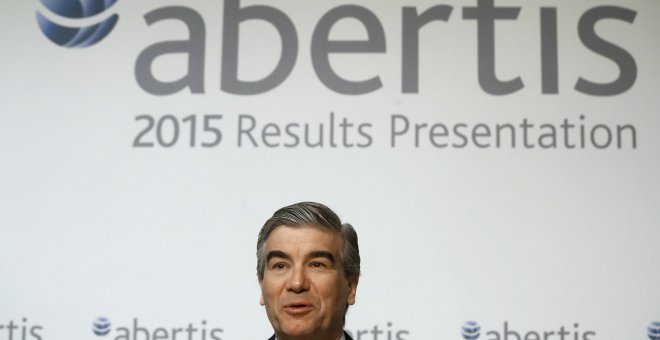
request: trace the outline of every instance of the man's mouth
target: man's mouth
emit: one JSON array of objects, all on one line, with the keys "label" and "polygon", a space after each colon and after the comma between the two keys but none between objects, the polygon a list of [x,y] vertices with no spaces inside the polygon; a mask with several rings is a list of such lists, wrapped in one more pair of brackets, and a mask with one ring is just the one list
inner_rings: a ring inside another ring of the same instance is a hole
[{"label": "man's mouth", "polygon": [[296,315],[300,315],[308,313],[313,310],[313,305],[303,302],[295,302],[297,303],[292,303],[284,305],[284,311],[289,314]]}]

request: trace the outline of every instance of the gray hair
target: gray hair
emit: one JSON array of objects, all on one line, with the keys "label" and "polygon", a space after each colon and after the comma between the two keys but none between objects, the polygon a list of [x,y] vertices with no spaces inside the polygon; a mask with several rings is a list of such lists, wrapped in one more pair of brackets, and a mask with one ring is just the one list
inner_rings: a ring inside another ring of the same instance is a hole
[{"label": "gray hair", "polygon": [[276,211],[271,218],[266,221],[258,236],[257,245],[257,274],[259,281],[263,281],[265,266],[265,256],[264,252],[265,244],[271,232],[279,226],[296,227],[312,226],[341,233],[344,242],[340,256],[340,260],[344,271],[345,277],[348,279],[358,278],[360,275],[360,259],[357,234],[353,227],[347,223],[342,224],[336,213],[326,206],[322,204],[314,202],[302,202],[284,207]]}]

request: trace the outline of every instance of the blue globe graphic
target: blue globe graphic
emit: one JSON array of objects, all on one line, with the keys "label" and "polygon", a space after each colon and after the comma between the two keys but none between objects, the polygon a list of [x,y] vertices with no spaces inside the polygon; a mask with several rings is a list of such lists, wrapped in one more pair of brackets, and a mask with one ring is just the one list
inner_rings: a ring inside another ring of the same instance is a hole
[{"label": "blue globe graphic", "polygon": [[93,321],[93,325],[92,329],[94,333],[98,336],[104,336],[108,334],[109,334],[111,324],[108,318],[102,317],[98,317]]},{"label": "blue globe graphic", "polygon": [[654,321],[649,325],[647,329],[648,333],[647,333],[650,340],[660,340],[660,322]]},{"label": "blue globe graphic", "polygon": [[[36,13],[37,21],[42,31],[47,38],[57,45],[68,48],[92,46],[107,36],[115,26],[119,18],[118,14],[114,14],[109,17],[94,24],[86,26],[71,27],[58,24],[52,21],[38,11]],[[117,0],[39,0],[52,14],[69,19],[83,19],[92,17],[105,11],[117,2]]]},{"label": "blue globe graphic", "polygon": [[480,331],[481,327],[480,326],[477,322],[473,321],[467,321],[462,327],[462,335],[465,340],[474,340],[478,339],[480,335]]}]

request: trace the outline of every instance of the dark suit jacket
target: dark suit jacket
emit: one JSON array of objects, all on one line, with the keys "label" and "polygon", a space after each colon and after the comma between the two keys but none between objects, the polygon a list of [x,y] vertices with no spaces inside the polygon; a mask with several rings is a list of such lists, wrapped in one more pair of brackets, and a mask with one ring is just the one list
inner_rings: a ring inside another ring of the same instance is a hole
[{"label": "dark suit jacket", "polygon": [[[349,335],[347,332],[344,332],[345,339],[348,340],[353,340]],[[275,335],[274,335],[267,340],[275,340]]]}]

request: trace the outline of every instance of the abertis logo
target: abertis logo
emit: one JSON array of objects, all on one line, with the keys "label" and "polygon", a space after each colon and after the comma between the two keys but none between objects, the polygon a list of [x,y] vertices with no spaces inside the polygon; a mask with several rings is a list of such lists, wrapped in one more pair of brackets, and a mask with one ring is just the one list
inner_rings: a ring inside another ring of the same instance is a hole
[{"label": "abertis logo", "polygon": [[480,326],[477,322],[473,321],[467,321],[462,327],[462,335],[465,340],[477,340],[480,335],[480,331],[481,327]]},{"label": "abertis logo", "polygon": [[[116,13],[91,25],[83,24],[83,19],[91,18],[105,11],[114,4],[118,0],[39,0],[51,12],[46,16],[37,11],[37,21],[42,31],[46,37],[59,46],[70,48],[77,47],[81,48],[93,45],[107,36],[114,27],[120,17]],[[47,17],[54,17],[56,22],[58,16],[61,18],[77,20],[79,24],[74,27],[66,26],[55,22]],[[86,23],[90,20],[84,20]]]},{"label": "abertis logo", "polygon": [[110,328],[111,324],[108,318],[103,317],[99,317],[94,320],[92,329],[94,333],[95,334],[99,336],[103,336],[107,335],[110,331]]},{"label": "abertis logo", "polygon": [[115,326],[112,328],[109,319],[105,317],[99,317],[94,320],[92,327],[93,333],[99,337],[104,337],[115,340],[175,340],[179,339],[196,340],[222,340],[223,329],[207,325],[206,319],[200,322],[189,322],[187,326],[181,325],[171,327],[163,326],[149,326],[140,322],[137,317],[133,318],[132,323],[128,325],[115,321]]},{"label": "abertis logo", "polygon": [[648,331],[648,336],[650,340],[660,340],[660,322],[655,321],[650,324],[647,329]]},{"label": "abertis logo", "polygon": [[[504,321],[501,329],[489,329],[489,327],[484,327],[483,333],[484,335],[483,340],[577,340],[595,340],[596,332],[592,330],[581,330],[579,323],[574,323],[571,327],[562,325],[558,328],[554,327],[547,329],[520,329],[517,327],[511,327],[508,321]],[[466,321],[462,327],[462,335],[465,340],[477,340],[480,336],[482,332],[482,327],[476,321]],[[652,324],[649,328],[649,337],[651,334]],[[657,337],[650,340],[660,340],[660,338]],[[659,323],[656,327],[660,327]]]}]

